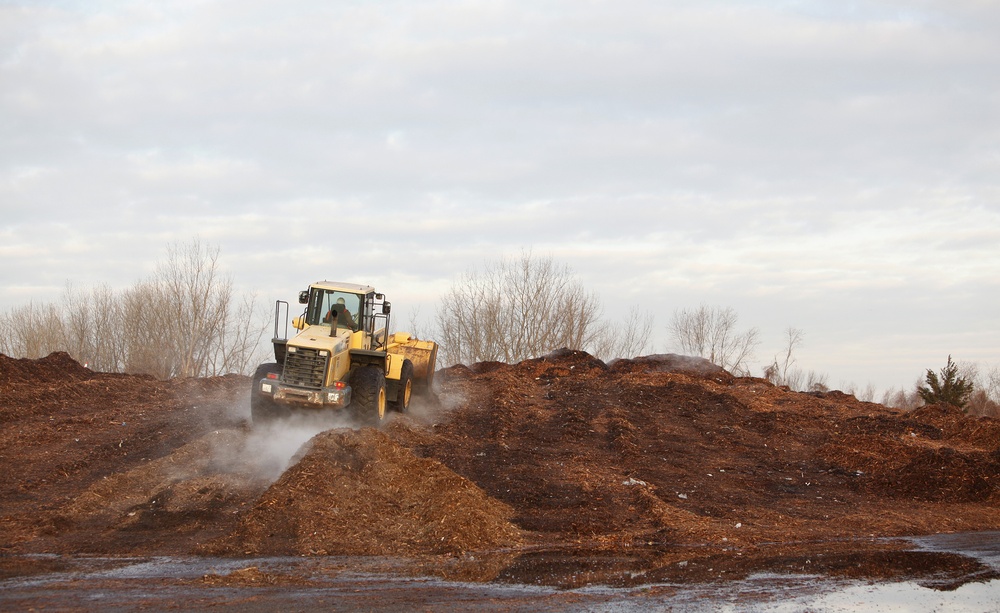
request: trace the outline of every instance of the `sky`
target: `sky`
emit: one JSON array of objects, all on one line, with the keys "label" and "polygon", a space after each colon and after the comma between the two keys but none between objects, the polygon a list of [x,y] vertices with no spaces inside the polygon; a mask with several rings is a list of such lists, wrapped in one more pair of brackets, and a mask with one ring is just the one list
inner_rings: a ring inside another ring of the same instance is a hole
[{"label": "sky", "polygon": [[140,2],[0,1],[0,311],[32,301],[56,301],[66,286],[127,288],[150,274],[172,244],[197,240],[219,248],[221,266],[239,288],[272,305],[321,278],[372,284],[392,300],[396,317],[430,323],[447,290],[467,271],[526,252],[570,266],[580,283],[600,297],[608,320],[624,319],[632,306],[655,316],[649,354],[676,351],[667,328],[678,308],[732,307],[742,328],[758,327],[757,372],[782,350],[788,326],[804,332],[795,366],[827,375],[830,387],[911,388],[927,369],[943,367],[948,357],[989,367],[1000,363],[1000,3],[983,0],[764,1],[518,0],[277,2],[204,0]]}]

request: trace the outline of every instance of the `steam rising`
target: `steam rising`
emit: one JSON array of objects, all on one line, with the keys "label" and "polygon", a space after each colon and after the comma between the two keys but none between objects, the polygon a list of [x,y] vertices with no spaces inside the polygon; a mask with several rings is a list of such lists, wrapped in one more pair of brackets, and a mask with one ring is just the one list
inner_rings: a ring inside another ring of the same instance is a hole
[{"label": "steam rising", "polygon": [[231,438],[227,444],[215,446],[212,468],[218,472],[243,474],[257,481],[272,483],[290,466],[306,445],[317,433],[334,428],[357,428],[358,424],[344,417],[333,418],[326,417],[299,417],[269,424],[255,424],[247,436],[234,444]]},{"label": "steam rising", "polygon": [[[257,483],[269,484],[275,481],[302,455],[308,450],[308,444],[315,435],[327,430],[339,428],[359,429],[363,425],[343,414],[329,413],[318,413],[314,415],[297,414],[288,419],[266,424],[254,424],[245,434],[236,430],[218,431],[205,438],[211,441],[211,456],[203,473],[227,474],[238,479],[246,479]],[[445,413],[463,402],[462,394],[454,394],[440,398],[440,402],[428,402],[415,398],[407,414],[408,419],[429,424],[440,421]],[[237,404],[230,411],[240,411],[240,418],[247,419],[245,404]],[[389,414],[389,421],[398,418],[398,414]]]}]

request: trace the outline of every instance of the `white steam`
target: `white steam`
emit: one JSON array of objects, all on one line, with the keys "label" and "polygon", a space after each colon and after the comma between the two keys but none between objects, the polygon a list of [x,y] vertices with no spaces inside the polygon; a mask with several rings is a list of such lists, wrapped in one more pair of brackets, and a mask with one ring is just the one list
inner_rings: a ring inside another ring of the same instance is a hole
[{"label": "white steam", "polygon": [[347,419],[299,417],[266,424],[255,424],[252,430],[233,444],[216,445],[213,450],[212,470],[221,473],[234,473],[260,481],[271,483],[278,479],[289,466],[298,453],[316,434],[332,428],[356,428],[357,424]]}]

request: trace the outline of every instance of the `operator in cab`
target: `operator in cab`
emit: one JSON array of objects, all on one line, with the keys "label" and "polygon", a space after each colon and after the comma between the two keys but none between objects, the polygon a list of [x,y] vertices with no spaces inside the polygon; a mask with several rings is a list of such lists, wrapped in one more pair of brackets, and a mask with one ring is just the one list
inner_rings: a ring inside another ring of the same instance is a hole
[{"label": "operator in cab", "polygon": [[347,310],[345,301],[343,297],[338,297],[335,304],[331,305],[331,307],[324,318],[324,323],[330,323],[336,313],[338,327],[345,327],[357,331],[357,326],[350,312]]}]

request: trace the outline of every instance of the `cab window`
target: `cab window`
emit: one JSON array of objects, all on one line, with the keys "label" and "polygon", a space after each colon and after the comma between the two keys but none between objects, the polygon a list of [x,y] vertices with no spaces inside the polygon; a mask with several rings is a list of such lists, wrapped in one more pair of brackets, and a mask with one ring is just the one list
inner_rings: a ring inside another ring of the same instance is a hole
[{"label": "cab window", "polygon": [[336,314],[337,327],[354,331],[358,330],[358,319],[360,307],[362,303],[362,297],[357,294],[335,290],[316,289],[312,293],[307,311],[307,324],[312,325],[331,325]]}]

